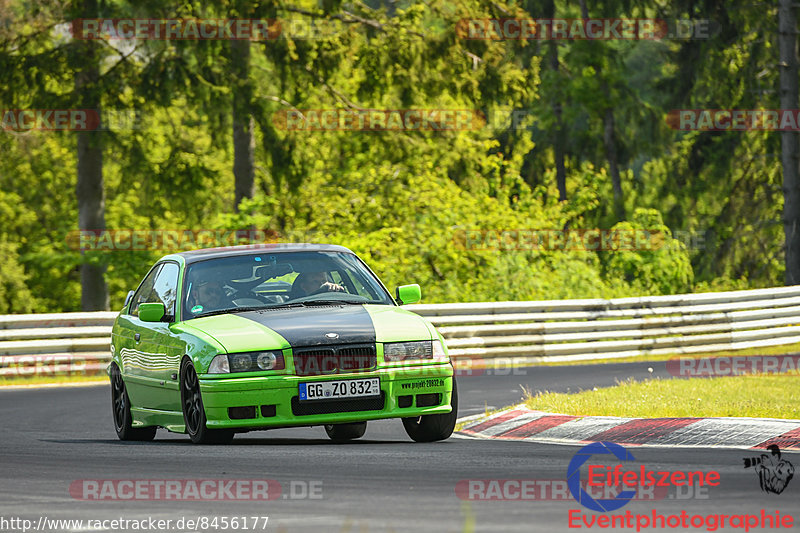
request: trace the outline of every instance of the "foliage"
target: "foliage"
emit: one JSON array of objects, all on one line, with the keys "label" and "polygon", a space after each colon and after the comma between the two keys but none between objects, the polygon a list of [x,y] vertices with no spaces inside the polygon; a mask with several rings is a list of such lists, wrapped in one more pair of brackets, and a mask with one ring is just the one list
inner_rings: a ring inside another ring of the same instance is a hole
[{"label": "foliage", "polygon": [[[613,227],[611,231],[618,231],[624,234],[632,234],[631,249],[623,249],[605,253],[608,257],[605,266],[606,277],[631,284],[641,294],[674,294],[688,291],[691,286],[693,274],[685,244],[673,238],[668,227],[664,225],[660,213],[653,209],[636,209],[630,222],[620,222]],[[643,243],[642,249],[636,249],[638,237]]]},{"label": "foliage", "polygon": [[[312,39],[288,31],[278,39],[253,42],[248,91],[256,138],[256,195],[235,209],[232,170],[230,46],[224,41],[104,41],[101,81],[104,108],[134,119],[105,133],[104,171],[107,228],[149,230],[260,229],[283,240],[341,243],[359,253],[389,286],[412,282],[422,283],[425,301],[506,300],[606,297],[746,288],[779,284],[783,273],[778,135],[767,133],[671,131],[664,119],[672,109],[777,107],[774,7],[735,7],[716,1],[661,3],[612,1],[588,6],[595,16],[649,17],[713,19],[718,30],[709,39],[604,42],[558,41],[559,70],[548,69],[548,42],[463,39],[455,32],[461,18],[538,17],[549,2],[372,2],[354,4],[304,1],[278,5],[229,0],[210,6],[198,1],[116,0],[101,3],[102,17],[261,17],[295,21],[306,29],[326,26],[335,30]],[[114,310],[165,249],[81,252],[74,244],[77,225],[75,136],[70,132],[40,132],[0,135],[0,251],[5,259],[0,278],[0,312],[78,310],[80,303],[79,264],[104,264]],[[0,36],[0,109],[68,107],[75,94],[69,74],[78,60],[64,26],[74,3],[6,1]],[[475,129],[436,131],[314,131],[286,129],[279,118],[290,110],[435,109],[479,110],[488,121]],[[590,228],[657,231],[665,237],[659,249],[606,251],[558,249],[480,250],[466,248],[462,236],[467,230],[569,230]],[[620,220],[615,212],[604,143],[604,111],[614,108],[625,217]],[[567,200],[559,203],[554,164],[554,101],[562,108],[567,172]],[[581,17],[578,5],[560,0],[551,5],[555,17]],[[682,231],[704,236],[700,247],[676,237]]]}]

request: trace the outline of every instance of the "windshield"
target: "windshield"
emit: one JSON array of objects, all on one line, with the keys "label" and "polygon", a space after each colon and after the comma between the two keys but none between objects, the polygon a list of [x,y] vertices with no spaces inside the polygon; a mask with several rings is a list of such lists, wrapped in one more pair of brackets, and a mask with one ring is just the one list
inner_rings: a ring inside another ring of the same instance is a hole
[{"label": "windshield", "polygon": [[184,279],[184,289],[183,316],[184,320],[215,314],[265,308],[326,305],[355,305],[364,303],[394,305],[393,300],[377,279],[354,254],[339,252],[284,252],[240,255],[203,261],[188,265]]}]

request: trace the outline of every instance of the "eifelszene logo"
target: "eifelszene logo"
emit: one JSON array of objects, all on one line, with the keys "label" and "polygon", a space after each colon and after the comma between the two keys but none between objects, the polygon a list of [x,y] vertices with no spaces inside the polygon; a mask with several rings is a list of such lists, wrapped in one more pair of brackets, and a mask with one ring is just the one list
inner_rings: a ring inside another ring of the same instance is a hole
[{"label": "eifelszene logo", "polygon": [[[590,513],[580,509],[570,509],[567,514],[568,529],[620,529],[640,531],[654,529],[661,530],[670,529],[704,531],[735,529],[750,531],[756,528],[771,530],[793,528],[794,517],[777,510],[768,512],[764,509],[738,514],[718,514],[703,507],[702,513],[683,510],[664,513],[655,508],[643,513],[629,510],[615,512],[634,498],[635,488],[654,487],[694,488],[720,485],[720,474],[716,471],[652,471],[642,464],[629,464],[636,460],[631,453],[620,445],[609,442],[594,442],[579,450],[569,464],[567,484],[572,497],[584,507],[601,514]],[[771,456],[764,454],[759,458],[745,459],[745,467],[756,466],[762,479],[762,489],[781,491],[794,471],[780,456],[776,445]],[[584,464],[588,475],[584,485],[590,489],[601,487],[603,499],[594,499],[588,491],[583,490],[580,471]],[[613,461],[620,461],[611,465],[593,463]]]},{"label": "eifelszene logo", "polygon": [[636,496],[636,487],[659,487],[718,486],[720,482],[720,473],[715,471],[704,472],[700,471],[654,471],[641,464],[637,468],[625,470],[623,463],[612,466],[593,464],[588,464],[588,479],[586,485],[590,487],[605,487],[612,494],[619,488],[627,489],[617,492],[613,498],[595,499],[581,486],[581,467],[594,456],[604,455],[613,457],[622,462],[631,462],[637,460],[630,452],[618,444],[610,442],[594,442],[580,449],[570,461],[567,474],[567,484],[573,498],[585,508],[604,513],[617,510],[624,506]]},{"label": "eifelszene logo", "polygon": [[575,454],[568,467],[567,478],[568,487],[573,498],[583,506],[595,511],[604,512],[616,510],[627,504],[635,496],[635,491],[621,491],[615,498],[594,500],[581,486],[580,468],[594,455],[611,454],[621,461],[635,461],[634,456],[622,446],[609,442],[595,442],[584,447]]},{"label": "eifelszene logo", "polygon": [[744,468],[748,468],[753,467],[759,478],[760,488],[765,492],[779,494],[783,492],[792,478],[794,473],[794,467],[789,461],[782,459],[780,450],[778,446],[773,444],[766,447],[772,455],[763,454],[759,457],[753,457],[743,458]]}]

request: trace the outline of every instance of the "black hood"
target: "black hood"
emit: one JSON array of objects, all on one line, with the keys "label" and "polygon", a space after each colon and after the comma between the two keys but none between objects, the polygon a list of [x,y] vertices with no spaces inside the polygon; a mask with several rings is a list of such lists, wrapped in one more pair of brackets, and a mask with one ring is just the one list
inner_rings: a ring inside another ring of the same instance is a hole
[{"label": "black hood", "polygon": [[[362,305],[345,305],[341,306],[325,305],[300,308],[280,308],[269,310],[235,313],[239,316],[256,322],[273,330],[287,340],[292,347],[376,342],[376,332],[370,315]],[[336,334],[337,336],[326,336],[326,334]]]}]

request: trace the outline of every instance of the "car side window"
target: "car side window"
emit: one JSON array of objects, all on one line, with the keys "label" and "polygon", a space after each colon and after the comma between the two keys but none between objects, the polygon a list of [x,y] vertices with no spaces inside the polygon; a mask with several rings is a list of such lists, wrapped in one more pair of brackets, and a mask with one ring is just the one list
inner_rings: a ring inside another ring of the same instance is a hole
[{"label": "car side window", "polygon": [[147,302],[160,302],[164,304],[166,317],[175,317],[175,307],[177,296],[177,292],[179,269],[178,265],[171,262],[166,262],[162,267],[155,280],[150,298]]},{"label": "car side window", "polygon": [[148,274],[133,297],[130,305],[129,314],[131,315],[138,316],[138,311],[139,305],[150,301],[149,299],[153,291],[153,287],[157,276],[163,265],[156,265]]}]

